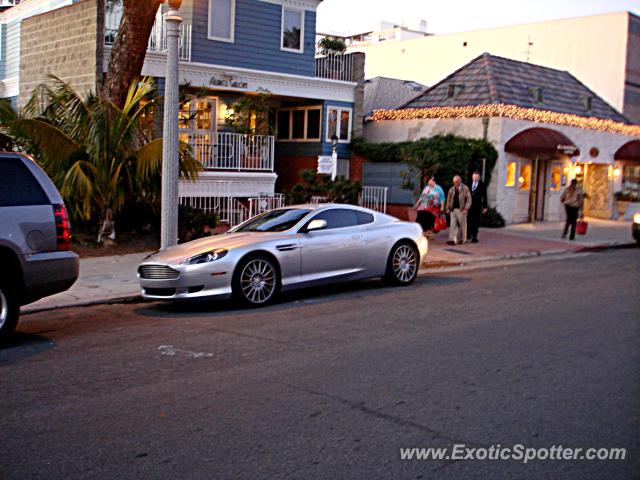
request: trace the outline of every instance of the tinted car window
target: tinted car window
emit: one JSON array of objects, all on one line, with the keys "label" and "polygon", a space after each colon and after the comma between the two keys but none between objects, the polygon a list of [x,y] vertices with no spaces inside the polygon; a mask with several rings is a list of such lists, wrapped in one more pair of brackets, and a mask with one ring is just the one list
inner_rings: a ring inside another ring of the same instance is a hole
[{"label": "tinted car window", "polygon": [[371,214],[365,212],[357,211],[356,213],[358,220],[358,224],[362,225],[367,224],[373,223],[374,221],[374,216]]},{"label": "tinted car window", "polygon": [[267,212],[257,216],[241,227],[235,230],[237,232],[277,232],[287,230],[296,224],[306,215],[312,211],[307,209],[281,209]]},{"label": "tinted car window", "polygon": [[326,221],[327,225],[326,229],[331,229],[349,227],[355,226],[359,224],[357,215],[355,210],[347,209],[332,209],[321,212],[312,219],[322,219]]},{"label": "tinted car window", "polygon": [[44,205],[50,203],[41,186],[33,176],[26,165],[19,158],[0,158],[0,207],[34,205]]}]

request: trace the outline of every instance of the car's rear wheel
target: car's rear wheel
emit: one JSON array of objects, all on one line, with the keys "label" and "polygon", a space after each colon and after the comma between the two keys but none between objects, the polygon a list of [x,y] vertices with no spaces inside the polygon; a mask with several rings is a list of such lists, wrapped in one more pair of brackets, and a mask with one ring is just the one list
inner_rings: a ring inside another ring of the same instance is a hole
[{"label": "car's rear wheel", "polygon": [[384,279],[389,283],[395,285],[402,286],[411,284],[417,276],[419,265],[419,260],[420,256],[416,247],[407,241],[397,243],[391,250],[387,264],[387,271]]},{"label": "car's rear wheel", "polygon": [[0,341],[4,340],[10,336],[15,329],[18,320],[19,312],[19,306],[17,293],[8,286],[6,282],[0,282]]},{"label": "car's rear wheel", "polygon": [[271,258],[263,255],[253,255],[242,260],[236,269],[233,284],[233,292],[235,297],[246,305],[256,307],[266,305],[272,301],[278,292],[280,284],[279,272],[275,263]]}]

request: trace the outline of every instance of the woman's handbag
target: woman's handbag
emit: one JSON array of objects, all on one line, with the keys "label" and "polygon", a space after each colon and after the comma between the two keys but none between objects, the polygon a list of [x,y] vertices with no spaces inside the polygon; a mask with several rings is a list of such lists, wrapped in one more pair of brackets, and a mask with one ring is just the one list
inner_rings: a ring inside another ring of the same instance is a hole
[{"label": "woman's handbag", "polygon": [[579,219],[576,225],[576,233],[580,235],[584,235],[587,233],[588,223],[588,222],[582,219]]},{"label": "woman's handbag", "polygon": [[444,213],[440,213],[436,218],[434,227],[434,231],[437,232],[448,229],[447,228],[447,221],[446,216]]}]

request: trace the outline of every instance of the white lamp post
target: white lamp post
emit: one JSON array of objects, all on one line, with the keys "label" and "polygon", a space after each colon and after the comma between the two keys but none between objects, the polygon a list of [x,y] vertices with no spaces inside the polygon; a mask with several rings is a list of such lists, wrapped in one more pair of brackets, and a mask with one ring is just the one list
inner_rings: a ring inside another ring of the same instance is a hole
[{"label": "white lamp post", "polygon": [[338,165],[338,156],[337,152],[338,140],[339,140],[336,134],[335,133],[331,139],[332,141],[332,180],[335,180],[337,175]]},{"label": "white lamp post", "polygon": [[182,0],[168,0],[169,8],[165,18],[165,22],[167,41],[166,71],[164,101],[162,181],[161,202],[161,248],[163,249],[177,244],[178,236],[178,192],[179,170],[179,127],[178,123],[179,95],[179,67],[178,62],[179,30],[182,19],[179,12]]}]

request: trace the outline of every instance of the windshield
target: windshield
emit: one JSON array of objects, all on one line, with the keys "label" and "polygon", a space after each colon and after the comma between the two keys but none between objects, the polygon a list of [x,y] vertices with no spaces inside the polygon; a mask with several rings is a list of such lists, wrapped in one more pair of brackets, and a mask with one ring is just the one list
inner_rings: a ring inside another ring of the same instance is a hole
[{"label": "windshield", "polygon": [[295,225],[305,216],[312,211],[308,209],[280,209],[263,213],[255,217],[234,231],[237,232],[278,232],[287,230]]}]

